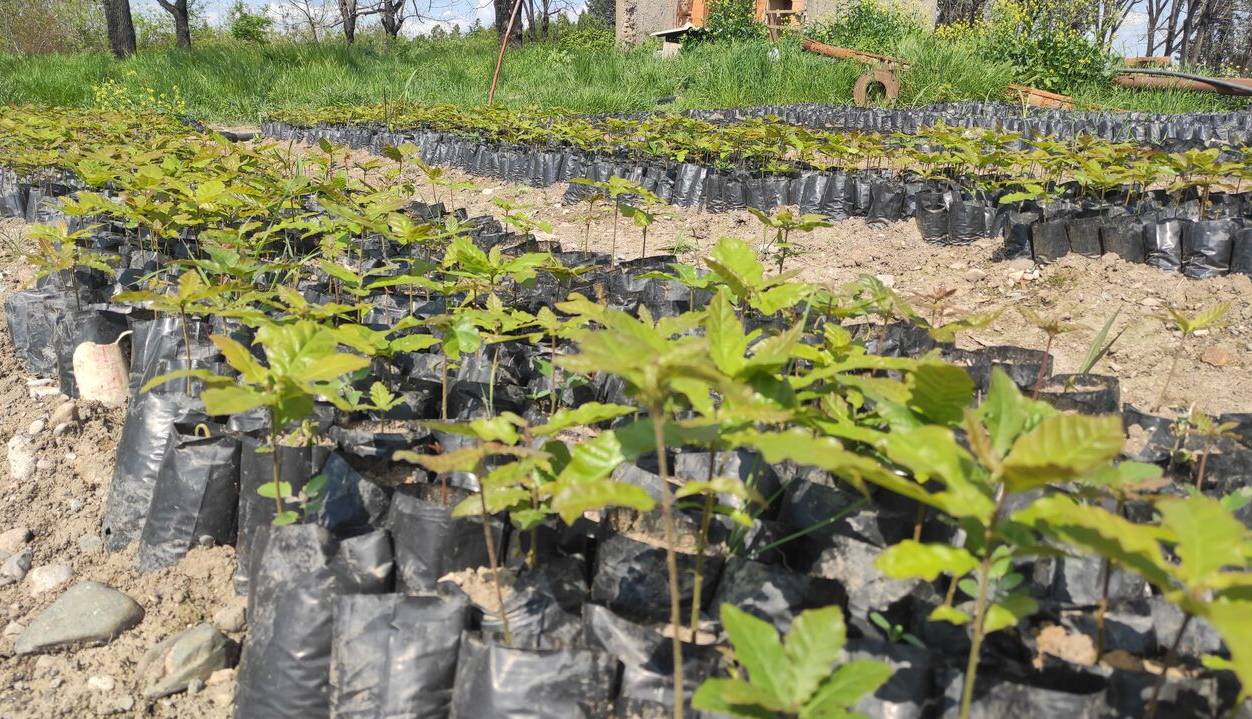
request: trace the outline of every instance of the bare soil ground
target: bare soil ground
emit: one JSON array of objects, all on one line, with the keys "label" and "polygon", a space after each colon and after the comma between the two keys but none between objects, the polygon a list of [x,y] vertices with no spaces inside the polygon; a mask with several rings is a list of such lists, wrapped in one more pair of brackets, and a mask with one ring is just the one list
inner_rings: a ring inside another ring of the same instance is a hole
[{"label": "bare soil ground", "polygon": [[[0,640],[0,716],[31,719],[104,716],[224,719],[232,715],[233,676],[192,695],[180,694],[153,702],[144,699],[135,666],[150,647],[171,635],[212,618],[220,610],[243,602],[234,596],[231,580],[235,565],[233,547],[195,549],[175,567],[142,575],[134,568],[135,548],[119,553],[105,553],[98,538],[125,410],[80,402],[81,421],[58,437],[47,427],[32,437],[41,465],[30,480],[19,484],[10,476],[7,455],[0,463],[0,532],[23,526],[32,532],[33,568],[59,563],[73,568],[73,579],[61,586],[33,596],[28,579],[0,588],[0,624],[6,625]],[[107,645],[34,656],[13,656],[16,634],[74,582],[93,579],[126,593],[145,609],[144,621]],[[29,433],[32,423],[48,419],[51,412],[67,399],[60,395],[39,399],[33,397],[30,377],[15,356],[5,325],[0,326],[0,438],[6,443],[16,433]],[[7,253],[0,257],[0,294],[6,296],[19,289],[20,260]],[[21,231],[20,222],[0,221],[0,233]]]}]

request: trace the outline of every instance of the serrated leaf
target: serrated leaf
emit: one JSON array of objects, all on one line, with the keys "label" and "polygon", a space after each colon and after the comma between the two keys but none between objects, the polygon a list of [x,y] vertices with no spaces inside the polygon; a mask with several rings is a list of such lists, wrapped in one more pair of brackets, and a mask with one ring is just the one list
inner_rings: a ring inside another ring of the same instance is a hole
[{"label": "serrated leaf", "polygon": [[789,670],[789,679],[785,682],[789,687],[789,696],[800,702],[807,700],[831,673],[832,666],[839,659],[846,640],[846,629],[840,607],[834,605],[827,607],[803,611],[794,619],[782,643]]},{"label": "serrated leaf", "polygon": [[218,347],[227,361],[240,375],[245,381],[251,384],[262,384],[265,380],[267,374],[265,369],[252,355],[250,351],[238,342],[225,335],[210,335],[210,340]]},{"label": "serrated leaf", "polygon": [[1247,528],[1216,500],[1202,495],[1195,495],[1186,499],[1163,502],[1157,506],[1162,516],[1162,526],[1173,534],[1176,541],[1174,551],[1179,557],[1178,575],[1189,587],[1202,587],[1225,567],[1245,566],[1245,545],[1249,537]]},{"label": "serrated leaf", "polygon": [[906,579],[919,578],[932,582],[941,574],[947,574],[955,579],[963,576],[978,566],[979,560],[966,550],[962,548],[939,544],[926,544],[911,540],[904,540],[883,550],[875,560],[875,565],[884,575],[896,579]]},{"label": "serrated leaf", "polygon": [[1088,416],[1072,414],[1061,414],[1046,418],[1034,428],[1016,440],[1003,464],[1004,479],[1011,491],[1021,492],[1052,482],[1061,482],[1076,478],[1117,457],[1125,444],[1121,418],[1117,416]]},{"label": "serrated leaf", "polygon": [[224,386],[205,389],[202,394],[202,399],[207,413],[212,416],[236,415],[266,404],[269,399],[266,395],[254,390],[245,387],[235,386]]},{"label": "serrated leaf", "polygon": [[964,409],[972,402],[973,390],[973,382],[966,371],[954,365],[929,363],[920,365],[911,375],[912,395],[909,407],[934,422],[951,425],[960,422],[964,415]]},{"label": "serrated leaf", "polygon": [[651,511],[655,506],[655,500],[641,487],[609,479],[598,479],[587,481],[559,481],[551,502],[553,510],[558,513],[566,524],[571,524],[586,511],[600,510],[610,507],[622,507],[634,509],[641,512]]},{"label": "serrated leaf", "polygon": [[823,719],[829,717],[840,717],[863,697],[876,691],[893,675],[894,669],[884,662],[866,659],[860,659],[847,662],[838,668],[819,688],[810,701],[809,700],[799,714],[800,719]]},{"label": "serrated leaf", "polygon": [[749,683],[765,696],[773,699],[774,708],[788,706],[787,698],[791,696],[788,673],[788,663],[784,648],[773,625],[729,604],[721,604],[720,616],[723,627],[733,647],[736,660],[747,670]]},{"label": "serrated leaf", "polygon": [[532,435],[539,437],[550,436],[571,427],[593,425],[638,411],[633,407],[625,405],[590,402],[571,409],[563,408],[550,416],[546,424],[535,427],[531,430]]},{"label": "serrated leaf", "polygon": [[709,303],[706,314],[705,325],[706,335],[709,342],[709,353],[715,364],[721,371],[731,376],[736,375],[745,364],[744,356],[747,350],[748,339],[740,319],[731,301],[727,290],[723,288],[717,292]]},{"label": "serrated leaf", "polygon": [[692,707],[701,711],[745,719],[774,719],[778,716],[777,712],[781,707],[770,708],[770,705],[776,705],[776,700],[766,695],[746,682],[736,679],[712,678],[704,681],[698,688],[692,698]]}]

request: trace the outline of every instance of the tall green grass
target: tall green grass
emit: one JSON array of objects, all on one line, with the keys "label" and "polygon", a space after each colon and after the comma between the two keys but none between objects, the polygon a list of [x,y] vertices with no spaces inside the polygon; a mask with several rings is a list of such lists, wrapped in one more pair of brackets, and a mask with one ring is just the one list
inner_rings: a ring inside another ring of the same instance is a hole
[{"label": "tall green grass", "polygon": [[[175,49],[146,51],[121,62],[102,54],[0,56],[0,103],[87,106],[93,102],[93,88],[110,79],[138,98],[147,87],[171,95],[177,87],[190,115],[207,121],[254,122],[270,110],[400,101],[473,105],[484,103],[497,50],[492,36],[484,34],[436,41],[299,44],[283,42],[265,46],[222,44],[200,46],[189,52]],[[803,53],[793,40],[772,45],[760,41],[690,47],[674,60],[660,60],[649,45],[629,50],[591,49],[536,43],[509,51],[496,100],[504,105],[558,107],[589,113],[636,111],[656,108],[659,98],[675,97],[670,109],[705,108],[813,102],[846,103],[862,66]],[[1010,76],[1006,68],[982,62],[960,47],[920,35],[902,42],[898,52],[916,63],[905,75],[901,101],[910,104],[1002,97]],[[1230,99],[1182,93],[1167,94],[1093,90],[1087,93],[1102,103],[1129,109],[1184,111],[1232,107]]]}]

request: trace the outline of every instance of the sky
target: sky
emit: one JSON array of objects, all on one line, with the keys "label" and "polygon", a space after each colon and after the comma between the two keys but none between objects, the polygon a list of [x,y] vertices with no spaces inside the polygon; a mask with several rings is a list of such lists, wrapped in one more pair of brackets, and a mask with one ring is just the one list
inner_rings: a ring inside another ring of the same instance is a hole
[{"label": "sky", "polygon": [[[436,24],[448,29],[454,24],[467,29],[476,19],[489,26],[495,18],[491,0],[418,0],[418,8],[424,17],[422,22],[407,20],[404,30],[405,34],[428,33]],[[235,0],[201,0],[203,13],[211,23],[220,24]],[[244,0],[245,4],[257,9],[269,7],[272,15],[276,14],[285,3],[281,0]],[[132,11],[139,12],[160,11],[156,0],[131,0]],[[581,6],[583,2],[575,2],[570,4]],[[367,4],[368,0],[360,0],[361,5]]]}]

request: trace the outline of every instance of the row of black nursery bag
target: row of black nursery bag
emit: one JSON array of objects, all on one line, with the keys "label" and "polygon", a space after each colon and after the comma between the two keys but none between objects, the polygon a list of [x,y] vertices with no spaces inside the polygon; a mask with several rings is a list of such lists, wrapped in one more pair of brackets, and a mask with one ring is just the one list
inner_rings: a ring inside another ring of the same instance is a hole
[{"label": "row of black nursery bag", "polygon": [[[6,317],[16,351],[32,373],[59,377],[65,393],[74,396],[73,367],[63,360],[81,340],[112,341],[128,331],[132,391],[104,519],[105,544],[113,550],[138,541],[140,569],[168,566],[196,544],[236,543],[239,560],[236,588],[248,594],[249,631],[238,670],[237,719],[445,717],[661,717],[674,698],[666,620],[665,551],[634,538],[622,512],[519,536],[497,519],[453,518],[449,509],[477,487],[472,475],[433,476],[391,461],[396,448],[456,447],[461,438],[422,425],[438,415],[439,363],[431,352],[404,354],[379,367],[405,401],[384,416],[341,413],[320,405],[315,414],[321,444],[265,451],[265,416],[246,412],[227,421],[206,415],[195,386],[175,381],[140,395],[137,390],[156,375],[189,366],[228,371],[208,335],[222,332],[248,343],[248,329],[230,320],[192,321],[185,334],[176,320],[111,304],[110,297],[152,272],[172,272],[170,260],[198,251],[193,236],[152,249],[135,248],[123,228],[105,226],[84,241],[121,256],[123,269],[114,279],[92,271],[48,278],[6,300]],[[827,473],[786,463],[772,466],[750,451],[720,454],[676,447],[670,464],[680,476],[706,477],[710,461],[752,483],[772,500],[743,542],[744,553],[705,562],[707,581],[696,595],[689,554],[682,557],[684,617],[696,606],[709,620],[726,601],[784,627],[803,609],[838,603],[846,609],[852,656],[885,659],[897,670],[892,679],[857,708],[871,716],[938,717],[954,711],[968,639],[964,631],[925,619],[943,597],[938,583],[888,580],[872,564],[880,549],[912,535],[919,507],[881,490],[868,502]],[[995,670],[981,674],[976,709],[985,716],[1004,716],[1042,706],[1073,717],[1130,716],[1143,706],[1151,674],[1064,666],[1042,673],[1030,669],[1036,635],[1025,625],[995,635]],[[1011,346],[959,351],[909,324],[857,329],[871,353],[911,357],[937,348],[985,390],[993,367],[1004,369],[1023,388],[1044,380],[1040,395],[1062,408],[1120,413],[1151,436],[1135,458],[1165,463],[1173,444],[1168,420],[1122,408],[1116,378],[1054,376],[1050,355]],[[475,244],[512,251],[547,249],[564,263],[593,266],[579,278],[550,276],[503,291],[506,304],[534,311],[579,290],[590,297],[597,287],[609,306],[669,316],[702,305],[708,297],[668,280],[638,277],[673,260],[662,256],[611,267],[605,255],[572,252],[504,232],[492,218],[472,218]],[[546,381],[543,349],[505,342],[499,356],[469,355],[450,378],[449,415],[454,421],[483,416],[488,404],[532,417]],[[1114,573],[1105,646],[1147,656],[1161,656],[1182,616],[1132,575]],[[1067,611],[1092,604],[1102,588],[1099,560],[1056,557],[1023,569],[1047,619],[1082,632],[1085,614]],[[484,534],[518,576],[502,609],[478,605],[445,576],[487,564]],[[273,504],[256,490],[273,477],[274,465],[296,493],[317,474],[326,477],[323,505],[298,525],[272,528]],[[1207,677],[1172,680],[1167,686],[1161,715],[1210,716],[1232,701],[1231,687]],[[1226,489],[1252,472],[1252,420],[1232,416],[1243,439],[1209,458],[1209,478]],[[704,677],[726,674],[725,659],[714,644],[690,644],[684,649],[687,697]],[[365,323],[381,329],[405,314],[434,315],[447,311],[442,301],[416,304],[377,293]],[[562,405],[628,401],[620,381],[600,375],[589,384],[563,388]],[[388,259],[403,273],[406,254],[425,251],[371,240],[359,248],[362,269]],[[1213,629],[1197,618],[1180,651],[1193,656],[1221,650]],[[618,476],[657,494],[661,483],[652,457],[618,469]],[[926,648],[887,641],[872,617],[877,613],[920,637]],[[299,288],[311,302],[329,301],[329,278],[317,275]],[[926,541],[952,541],[954,528],[932,516],[922,526]],[[438,219],[444,209],[415,203],[409,210],[419,218]],[[531,542],[541,562],[532,570],[520,569]],[[508,617],[514,642],[501,642],[501,611]],[[714,524],[718,541],[731,527]],[[687,530],[698,520],[679,515]]]},{"label": "row of black nursery bag", "polygon": [[999,102],[955,102],[908,108],[859,107],[844,105],[802,104],[707,110],[688,110],[680,114],[707,121],[728,122],[775,116],[788,123],[806,127],[870,132],[915,134],[921,129],[942,124],[952,127],[991,129],[1022,134],[1026,139],[1049,138],[1067,140],[1085,135],[1117,142],[1128,142],[1173,151],[1220,146],[1252,146],[1252,110],[1178,114],[1107,111],[1079,111],[1034,108]]},{"label": "row of black nursery bag", "polygon": [[[363,126],[323,126],[306,128],[268,122],[263,129],[267,136],[313,142],[322,139],[380,151],[387,146],[415,143],[426,163],[457,167],[469,173],[542,187],[581,178],[600,181],[616,176],[635,182],[673,205],[717,212],[751,207],[767,212],[788,205],[835,220],[863,216],[871,225],[914,219],[924,240],[937,244],[963,244],[998,235],[1006,240],[1000,255],[1008,258],[1028,257],[1045,264],[1071,252],[1094,256],[1112,252],[1131,262],[1146,262],[1167,271],[1199,279],[1233,272],[1252,274],[1252,192],[1215,193],[1202,204],[1196,191],[1183,194],[1154,191],[1128,201],[1117,191],[1098,202],[1084,196],[1076,184],[1061,186],[1058,199],[1047,202],[999,203],[999,194],[917,179],[882,170],[801,172],[785,175],[755,176],[688,163],[646,165],[595,157],[569,147],[561,150],[498,146],[435,131],[389,131]],[[566,202],[575,202],[592,189],[572,182],[565,193]]]}]

